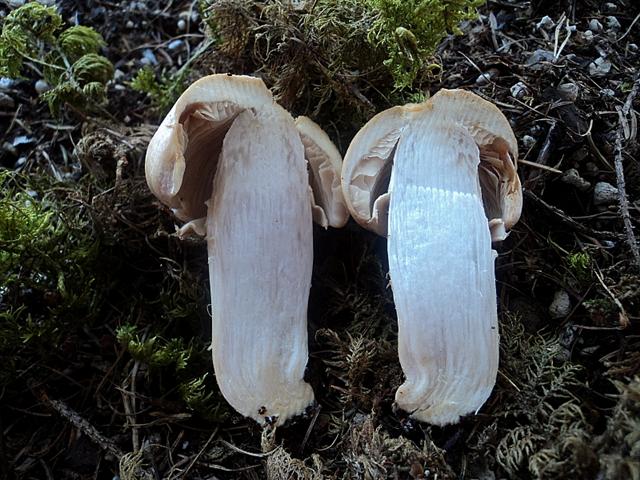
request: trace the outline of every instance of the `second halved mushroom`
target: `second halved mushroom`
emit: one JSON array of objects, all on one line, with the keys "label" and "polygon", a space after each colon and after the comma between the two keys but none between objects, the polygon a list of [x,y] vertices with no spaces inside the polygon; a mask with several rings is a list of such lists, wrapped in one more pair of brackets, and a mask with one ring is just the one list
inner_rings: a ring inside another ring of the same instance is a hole
[{"label": "second halved mushroom", "polygon": [[469,92],[444,89],[425,103],[393,108],[379,114],[364,126],[353,140],[344,159],[342,181],[347,204],[354,218],[366,228],[388,237],[389,271],[398,318],[400,362],[406,377],[396,394],[396,404],[416,419],[439,425],[456,422],[460,416],[477,411],[487,399],[495,383],[498,365],[498,328],[492,240],[504,239],[507,230],[518,220],[522,204],[520,183],[516,173],[517,143],[507,120],[494,105]]},{"label": "second halved mushroom", "polygon": [[[307,359],[307,308],[313,256],[312,233],[312,207],[323,224],[343,225],[347,217],[340,189],[331,189],[331,183],[338,183],[340,160],[328,146],[326,135],[313,122],[302,120],[306,127],[299,131],[290,115],[275,103],[261,80],[255,78],[226,75],[215,75],[198,80],[184,92],[162,123],[150,143],[145,161],[147,181],[151,191],[182,220],[188,223],[180,230],[206,234],[207,239],[213,320],[212,335],[213,362],[218,384],[223,395],[237,411],[262,423],[280,423],[304,410],[313,400],[313,391],[303,378]],[[303,141],[314,158],[308,174]],[[310,176],[322,191],[313,196],[308,185]]]}]

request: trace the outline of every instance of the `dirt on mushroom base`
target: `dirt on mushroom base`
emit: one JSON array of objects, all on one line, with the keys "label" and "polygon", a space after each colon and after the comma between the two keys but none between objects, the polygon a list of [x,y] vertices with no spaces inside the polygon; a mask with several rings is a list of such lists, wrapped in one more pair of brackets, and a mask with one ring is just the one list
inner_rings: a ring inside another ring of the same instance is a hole
[{"label": "dirt on mushroom base", "polygon": [[[630,478],[638,468],[638,374],[640,350],[637,313],[640,285],[616,198],[615,143],[620,131],[625,145],[622,160],[630,204],[638,200],[637,146],[628,139],[617,112],[631,93],[638,56],[637,7],[615,2],[493,2],[483,9],[484,21],[467,24],[465,37],[447,39],[438,51],[443,72],[424,85],[431,94],[440,88],[470,88],[496,102],[513,122],[525,160],[547,165],[547,170],[520,164],[526,194],[523,220],[502,246],[496,269],[502,314],[502,362],[497,389],[479,415],[442,430],[411,422],[391,408],[394,390],[403,381],[397,360],[394,309],[387,283],[384,242],[351,225],[344,231],[314,231],[318,244],[310,310],[311,358],[308,371],[322,409],[282,430],[266,443],[255,425],[234,415],[217,395],[207,345],[206,274],[201,244],[181,246],[171,237],[173,218],[153,202],[142,182],[140,163],[143,146],[136,147],[140,132],[129,127],[158,123],[141,94],[132,93],[125,84],[154,53],[157,69],[179,69],[201,41],[187,3],[138,2],[120,10],[106,3],[78,13],[107,39],[107,55],[124,74],[109,90],[111,123],[96,119],[103,130],[89,128],[90,119],[73,115],[53,120],[44,105],[34,104],[33,82],[21,82],[4,91],[21,109],[2,112],[1,123],[3,166],[24,171],[23,191],[48,210],[74,216],[94,228],[63,236],[64,268],[86,267],[82,256],[68,257],[99,239],[103,250],[92,260],[94,283],[77,278],[91,293],[100,292],[99,306],[72,310],[58,282],[35,275],[36,288],[2,290],[2,327],[17,325],[36,333],[65,328],[55,349],[42,342],[54,336],[19,336],[19,354],[10,354],[20,367],[7,371],[12,378],[2,391],[0,465],[10,465],[17,477],[94,478],[111,478],[118,470],[118,458],[90,437],[86,425],[72,422],[52,406],[62,401],[124,453],[140,448],[130,472],[140,478],[155,471],[165,478],[264,478],[286,478],[293,471],[305,478],[428,478],[448,476],[526,478]],[[363,124],[347,108],[338,113],[321,109],[316,117],[344,151],[353,132]],[[212,58],[226,70],[248,74],[270,66],[213,56],[194,64],[193,77],[206,73]],[[411,94],[383,90],[384,96],[370,95],[374,111],[402,102]],[[557,26],[564,10],[574,30],[558,27],[558,50],[569,33],[569,39],[552,63]],[[194,37],[180,38],[179,18],[192,25]],[[356,75],[354,98],[364,91],[359,82],[377,86],[369,77]],[[37,272],[28,260],[20,263],[21,280]],[[299,102],[293,114],[313,113],[314,106]],[[68,180],[65,185],[37,180],[42,174]],[[76,2],[61,2],[66,18],[73,14]],[[156,30],[160,43],[150,45],[146,28]],[[5,202],[24,201],[3,191]],[[169,44],[177,39],[186,42],[171,51]],[[631,223],[637,226],[637,212],[630,207]],[[76,156],[73,145],[84,136]]]}]

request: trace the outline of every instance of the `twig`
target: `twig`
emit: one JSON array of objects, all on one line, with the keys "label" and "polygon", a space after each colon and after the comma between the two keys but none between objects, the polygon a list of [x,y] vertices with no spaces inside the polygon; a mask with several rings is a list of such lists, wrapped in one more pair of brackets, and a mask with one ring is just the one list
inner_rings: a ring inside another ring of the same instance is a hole
[{"label": "twig", "polygon": [[604,239],[620,239],[624,237],[620,234],[606,231],[591,230],[569,216],[562,210],[546,202],[529,190],[524,190],[524,195],[526,199],[542,210],[546,211],[551,217],[555,219],[561,224],[573,231],[575,231],[588,237],[592,237]]},{"label": "twig", "polygon": [[[548,164],[557,139],[561,133],[561,128],[557,121],[553,121],[548,130],[543,144],[539,152],[535,162],[539,167],[546,166]],[[532,171],[527,178],[528,182],[527,183],[528,188],[533,189],[537,184],[539,177],[536,172]]]},{"label": "twig", "polygon": [[534,162],[522,159],[518,159],[518,164],[520,164],[530,166],[534,168],[545,170],[550,172],[558,174],[562,174],[563,172],[561,170]]},{"label": "twig", "polygon": [[43,391],[38,395],[42,401],[53,409],[89,438],[94,443],[111,454],[119,460],[121,459],[124,453],[120,448],[109,439],[103,435],[84,418],[77,412],[61,401],[51,399]]},{"label": "twig", "polygon": [[629,327],[630,323],[629,318],[621,302],[606,285],[602,276],[597,268],[593,271],[596,277],[601,285],[610,297],[619,310],[619,325],[621,329]]},{"label": "twig", "polygon": [[228,448],[239,453],[253,457],[258,458],[263,458],[267,457],[273,453],[277,448],[277,447],[263,453],[256,453],[247,451],[240,448],[224,440],[219,441]]},{"label": "twig", "polygon": [[129,380],[130,390],[126,390],[126,384],[123,386],[122,391],[123,406],[125,411],[127,425],[131,427],[132,431],[132,444],[134,452],[138,452],[140,448],[139,434],[136,417],[136,379],[140,362],[136,359],[132,370],[127,380]]},{"label": "twig", "polygon": [[632,105],[640,86],[640,77],[637,77],[623,107],[617,107],[620,117],[619,125],[616,135],[614,154],[615,154],[614,161],[620,211],[624,225],[627,241],[637,268],[640,268],[640,250],[633,230],[626,191],[624,172],[622,161],[624,141],[625,140],[629,146],[635,144],[635,138],[632,136],[626,123],[629,114],[636,115],[632,110]]},{"label": "twig", "polygon": [[218,429],[216,427],[216,429],[210,436],[204,445],[196,455],[183,473],[183,478],[188,478],[187,476],[189,472],[198,460],[208,447],[211,442],[214,438],[217,433]]},{"label": "twig", "polygon": [[614,42],[617,43],[623,40],[630,32],[633,27],[637,22],[640,18],[640,14],[638,14],[634,19],[626,31],[619,39]]},{"label": "twig", "polygon": [[321,406],[319,405],[315,407],[315,411],[308,428],[306,432],[300,447],[299,452],[302,454],[312,431],[314,427],[319,415],[321,410]]}]

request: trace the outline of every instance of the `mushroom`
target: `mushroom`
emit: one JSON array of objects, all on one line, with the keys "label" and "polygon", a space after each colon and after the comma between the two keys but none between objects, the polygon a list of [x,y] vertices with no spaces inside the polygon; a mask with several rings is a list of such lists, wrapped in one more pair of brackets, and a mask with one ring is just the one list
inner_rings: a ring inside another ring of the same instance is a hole
[{"label": "mushroom", "polygon": [[[199,79],[182,94],[155,133],[148,147],[145,163],[147,183],[157,198],[172,209],[177,218],[187,223],[179,229],[179,236],[191,233],[206,235],[212,307],[212,354],[217,383],[224,397],[238,412],[263,424],[279,424],[305,410],[314,400],[313,390],[303,377],[308,358],[307,333],[307,308],[313,261],[312,214],[334,226],[346,222],[348,212],[343,208],[344,218],[339,217],[342,191],[331,188],[332,182],[339,183],[341,163],[340,156],[322,130],[308,119],[299,119],[300,132],[289,114],[276,103],[262,81],[256,78],[218,74]],[[312,160],[308,173],[303,141]],[[320,191],[311,193],[309,176],[316,180],[310,183]]]},{"label": "mushroom", "polygon": [[398,317],[400,363],[406,378],[396,393],[396,406],[408,412],[415,419],[437,425],[457,422],[460,416],[477,411],[490,395],[497,376],[499,342],[494,265],[495,254],[491,241],[505,239],[508,229],[519,220],[522,204],[521,186],[516,171],[517,143],[507,120],[494,105],[469,92],[458,90],[442,90],[424,103],[394,107],[377,115],[362,128],[351,142],[343,162],[342,183],[347,205],[354,219],[364,227],[388,238],[389,273]]}]

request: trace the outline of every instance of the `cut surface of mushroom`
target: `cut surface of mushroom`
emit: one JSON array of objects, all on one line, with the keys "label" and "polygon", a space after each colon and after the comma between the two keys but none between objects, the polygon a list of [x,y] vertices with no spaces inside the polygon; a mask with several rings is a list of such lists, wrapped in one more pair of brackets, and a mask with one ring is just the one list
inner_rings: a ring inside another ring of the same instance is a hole
[{"label": "cut surface of mushroom", "polygon": [[308,358],[306,316],[312,269],[312,222],[302,144],[291,118],[276,109],[255,111],[246,110],[238,116],[225,137],[214,185],[214,194],[207,216],[207,228],[213,320],[213,362],[220,389],[227,400],[243,415],[255,418],[259,416],[286,419],[303,411],[313,400],[312,388],[302,379]]},{"label": "cut surface of mushroom", "polygon": [[[152,192],[185,223],[178,234],[206,233],[212,306],[212,353],[217,382],[224,397],[237,411],[263,424],[280,424],[305,410],[314,400],[313,391],[303,378],[308,358],[307,335],[307,309],[313,259],[312,206],[309,197],[309,178],[302,136],[290,115],[275,103],[261,80],[243,76],[213,75],[197,81],[184,92],[159,127],[148,148],[145,163],[147,182]],[[319,180],[316,188],[332,190]]]},{"label": "cut surface of mushroom", "polygon": [[[352,215],[373,231],[388,233],[389,272],[398,319],[398,345],[400,362],[406,378],[396,393],[396,405],[418,420],[438,425],[457,422],[461,416],[477,411],[490,395],[497,375],[499,339],[494,268],[495,251],[491,248],[492,234],[502,233],[517,221],[521,204],[517,206],[520,185],[515,170],[516,144],[507,121],[494,106],[474,95],[464,91],[441,91],[425,103],[394,108],[380,114],[356,135],[346,154],[343,169],[343,190]],[[381,184],[390,169],[388,192],[362,202],[362,197],[379,195],[372,186]],[[481,182],[484,162],[488,162],[492,178]],[[371,219],[385,217],[389,217],[383,228]],[[376,180],[358,183],[353,181],[364,175]],[[370,158],[379,158],[376,168],[370,168]],[[375,212],[375,205],[388,207],[386,212]],[[507,195],[514,197],[516,205],[511,204]],[[489,192],[483,191],[488,184],[493,189]],[[498,223],[504,231],[493,228]],[[487,208],[487,199],[494,202]]]}]

